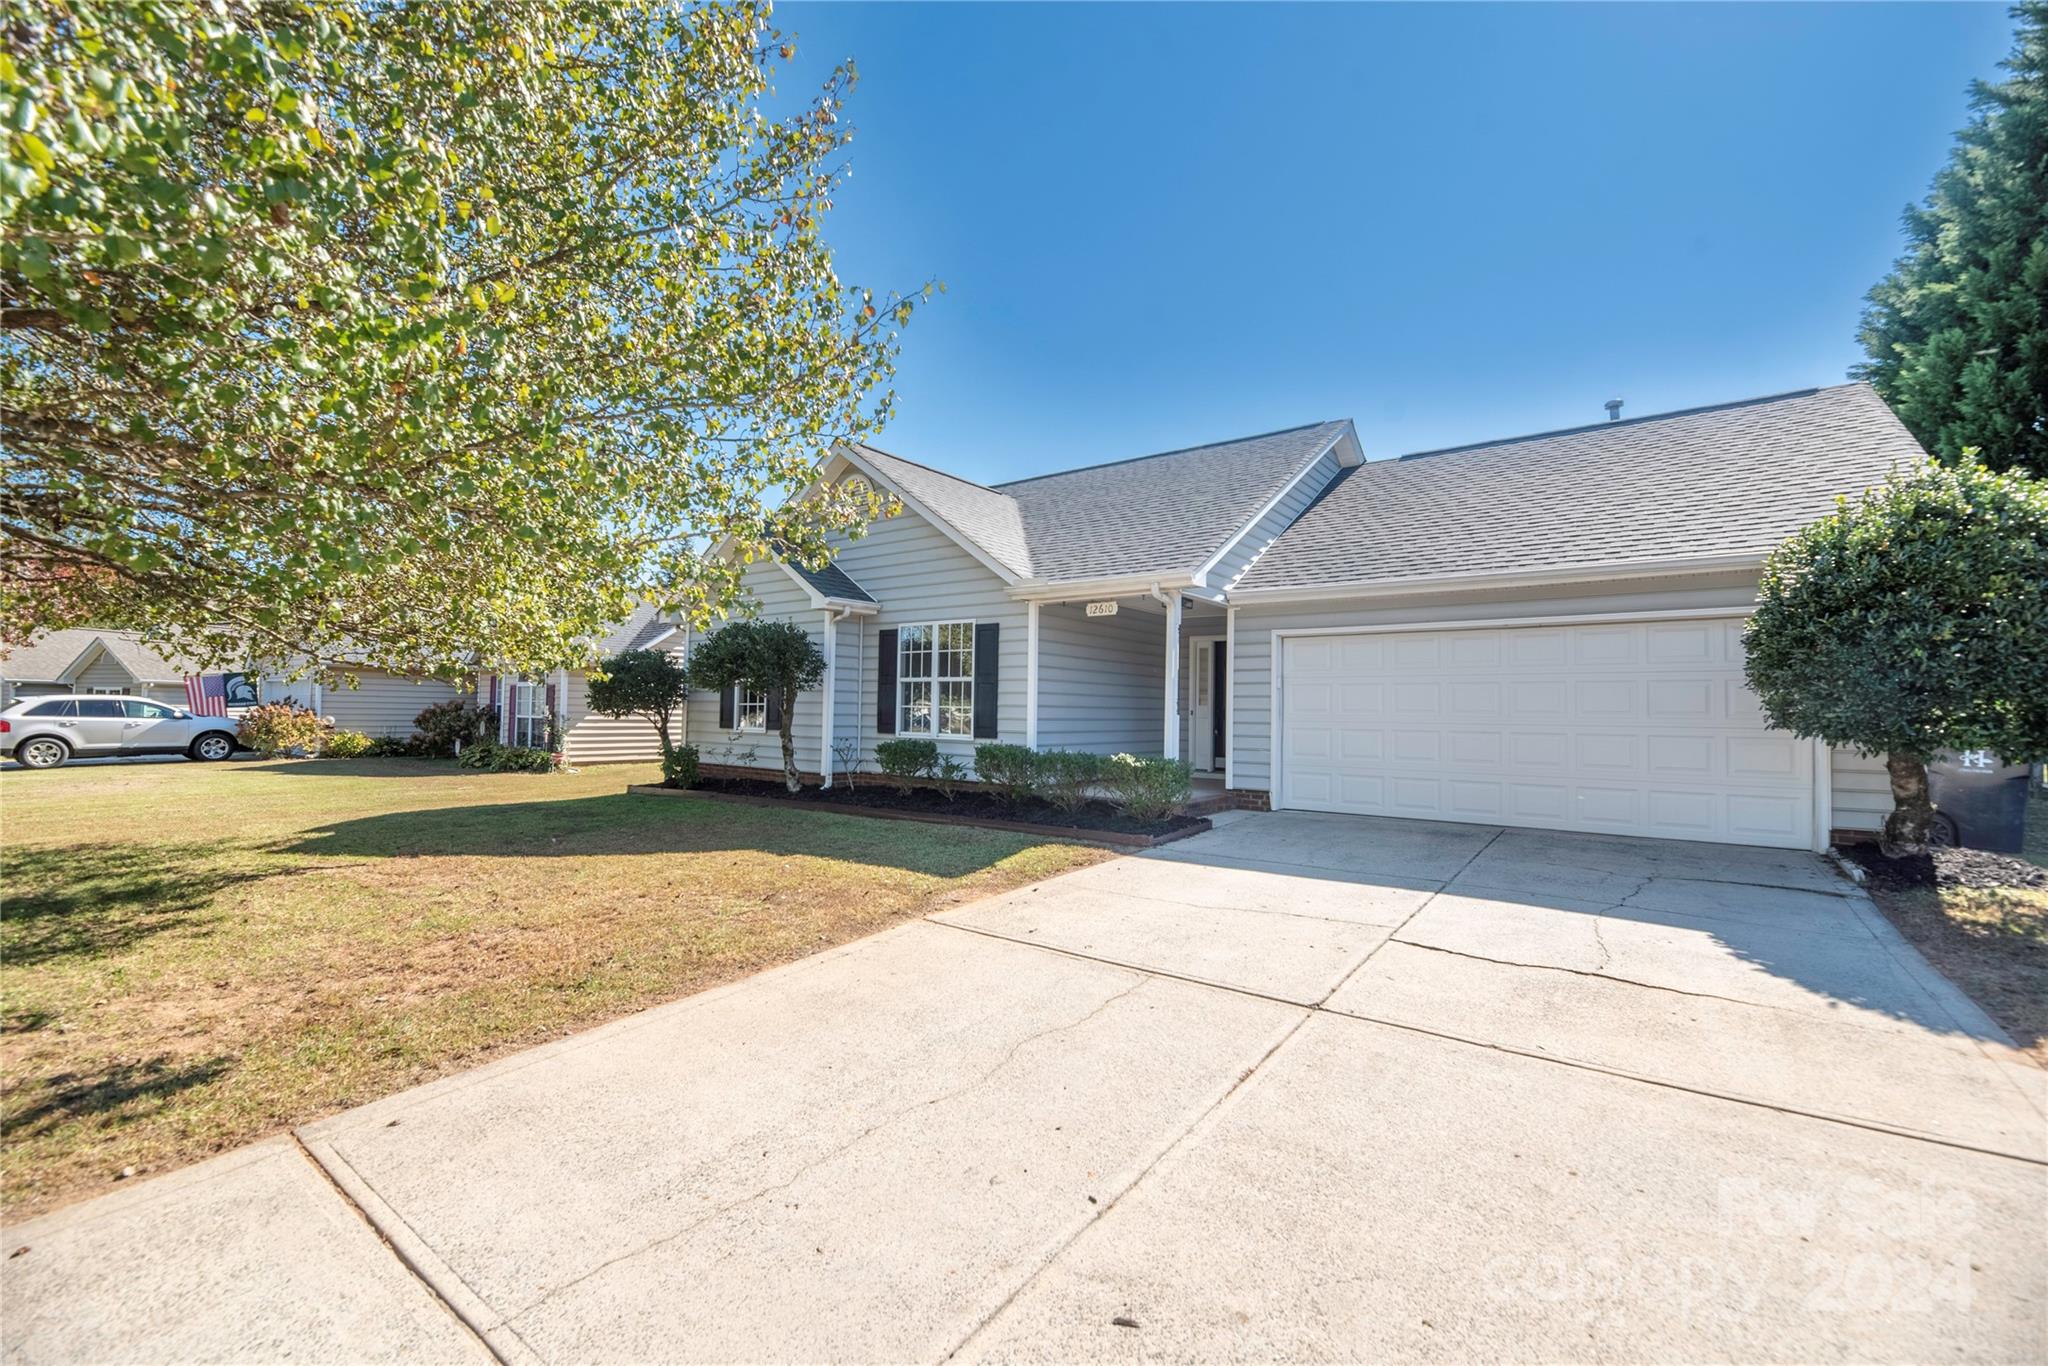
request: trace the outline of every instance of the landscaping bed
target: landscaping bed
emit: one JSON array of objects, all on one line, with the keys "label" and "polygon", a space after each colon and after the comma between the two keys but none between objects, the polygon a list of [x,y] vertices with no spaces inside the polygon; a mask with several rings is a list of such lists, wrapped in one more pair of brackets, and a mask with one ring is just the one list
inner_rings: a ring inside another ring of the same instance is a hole
[{"label": "landscaping bed", "polygon": [[691,788],[645,787],[634,791],[706,796],[772,804],[797,804],[870,815],[1069,836],[1133,847],[1147,847],[1209,830],[1210,822],[1203,817],[1178,814],[1155,820],[1137,820],[1109,803],[1092,800],[1070,811],[1036,799],[1014,800],[986,792],[963,791],[950,798],[938,789],[915,786],[906,791],[876,781],[822,788],[808,785],[791,794],[781,781],[706,777]]},{"label": "landscaping bed", "polygon": [[2026,853],[2016,856],[1980,850],[1944,848],[1911,858],[1887,859],[1875,843],[1846,846],[1841,852],[1867,873],[1866,887],[1885,917],[1938,969],[1988,1012],[2036,1062],[2048,1067],[2048,865],[2048,800],[2037,795],[2030,804]]}]

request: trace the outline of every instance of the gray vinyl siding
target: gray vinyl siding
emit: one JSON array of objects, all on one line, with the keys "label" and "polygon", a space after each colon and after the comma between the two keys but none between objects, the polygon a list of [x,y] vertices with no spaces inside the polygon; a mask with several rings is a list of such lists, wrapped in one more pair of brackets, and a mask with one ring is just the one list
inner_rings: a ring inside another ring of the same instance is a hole
[{"label": "gray vinyl siding", "polygon": [[[875,769],[874,748],[876,731],[879,631],[895,627],[926,623],[965,622],[999,625],[997,739],[1021,745],[1026,739],[1027,605],[1009,597],[1002,580],[935,527],[908,511],[874,524],[865,537],[839,546],[836,563],[881,604],[877,616],[858,619],[862,642],[853,647],[855,662],[848,664],[842,639],[842,687],[855,690],[857,701],[853,719],[860,739],[863,772]],[[964,736],[939,738],[941,750],[970,763],[976,739]]]},{"label": "gray vinyl siding", "polygon": [[[779,731],[734,732],[719,726],[719,698],[717,692],[693,691],[687,705],[688,742],[696,746],[701,762],[781,771]],[[759,620],[789,620],[804,628],[823,649],[823,613],[812,607],[806,594],[783,568],[766,560],[748,566],[741,582],[758,609]],[[823,688],[802,691],[790,722],[797,766],[802,773],[819,769]]]},{"label": "gray vinyl siding", "polygon": [[[834,672],[836,691],[833,719],[834,748],[848,741],[859,742],[866,728],[860,709],[860,681],[866,670],[872,667],[875,647],[874,630],[855,617],[836,623],[834,645]],[[835,755],[827,755],[827,760],[837,772],[838,763]]]},{"label": "gray vinyl siding", "polygon": [[1083,604],[1050,604],[1041,608],[1039,634],[1039,748],[1156,756],[1162,753],[1165,716],[1165,620],[1162,614],[1127,609],[1112,617],[1087,618]]},{"label": "gray vinyl siding", "polygon": [[[582,671],[570,671],[556,703],[563,723],[564,764],[580,767],[594,764],[659,761],[660,741],[653,721],[640,715],[615,718],[591,712],[588,707],[588,677]],[[679,708],[671,719],[671,737],[678,743],[685,743],[686,708]],[[681,659],[681,650],[671,651],[671,657]]]},{"label": "gray vinyl siding", "polygon": [[1888,774],[1883,756],[1866,756],[1849,749],[1838,749],[1831,752],[1831,775],[1832,829],[1873,832],[1880,830],[1893,808]]},{"label": "gray vinyl siding", "polygon": [[1274,540],[1306,509],[1337,474],[1340,468],[1335,452],[1325,452],[1232,550],[1209,571],[1206,586],[1226,590]]},{"label": "gray vinyl siding", "polygon": [[105,653],[100,653],[90,665],[75,677],[75,690],[82,693],[97,688],[114,688],[126,693],[135,693],[139,683],[126,670]]},{"label": "gray vinyl siding", "polygon": [[440,680],[421,679],[375,670],[361,670],[356,676],[356,686],[351,688],[345,680],[334,676],[323,681],[321,711],[338,728],[375,736],[407,737],[414,731],[414,718],[426,707],[464,695],[454,685]]},{"label": "gray vinyl siding", "polygon": [[1601,613],[1641,612],[1745,606],[1755,602],[1754,575],[1716,575],[1673,581],[1658,590],[1622,583],[1587,585],[1585,593],[1567,596],[1555,588],[1435,594],[1410,598],[1300,604],[1240,606],[1235,621],[1235,656],[1230,668],[1235,714],[1230,780],[1237,789],[1270,789],[1272,647],[1274,631],[1337,627],[1487,620]]}]

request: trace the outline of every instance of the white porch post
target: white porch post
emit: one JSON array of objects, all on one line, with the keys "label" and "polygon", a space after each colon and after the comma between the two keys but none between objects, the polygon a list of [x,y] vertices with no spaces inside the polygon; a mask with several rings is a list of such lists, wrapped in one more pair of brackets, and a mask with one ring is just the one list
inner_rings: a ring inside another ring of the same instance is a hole
[{"label": "white porch post", "polygon": [[1234,694],[1234,681],[1237,658],[1237,648],[1235,642],[1235,621],[1237,609],[1233,606],[1226,609],[1225,664],[1225,676],[1219,702],[1225,709],[1224,739],[1225,745],[1224,784],[1226,791],[1234,788],[1234,765],[1236,754],[1235,726],[1237,709]]},{"label": "white porch post", "polygon": [[1177,591],[1169,596],[1166,607],[1164,756],[1170,760],[1180,758],[1180,723],[1179,718],[1182,597]]},{"label": "white porch post", "polygon": [[1025,723],[1025,747],[1035,750],[1038,745],[1040,603],[1034,600],[1027,603],[1027,645]]},{"label": "white porch post", "polygon": [[822,787],[828,788],[833,785],[833,757],[834,735],[833,730],[837,688],[836,651],[837,630],[833,612],[828,609],[823,613],[824,629],[823,653],[825,660],[823,683],[823,714],[821,718],[821,745],[819,771]]}]

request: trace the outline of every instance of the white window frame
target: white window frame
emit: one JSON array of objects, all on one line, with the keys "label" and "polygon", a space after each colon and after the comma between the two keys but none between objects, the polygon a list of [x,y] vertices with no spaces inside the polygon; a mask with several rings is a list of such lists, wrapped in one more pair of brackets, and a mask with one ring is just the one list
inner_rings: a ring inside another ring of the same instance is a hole
[{"label": "white window frame", "polygon": [[511,693],[512,712],[508,732],[510,744],[517,747],[542,748],[547,742],[546,680],[527,680],[522,678],[513,681]]},{"label": "white window frame", "polygon": [[[976,621],[970,620],[907,623],[898,626],[896,695],[897,735],[923,735],[935,739],[972,739],[974,733]],[[948,686],[964,691],[965,726],[961,730],[942,729],[943,699]],[[926,632],[924,652],[929,663],[925,672],[911,673],[906,666],[906,648],[912,644],[911,632]],[[912,724],[909,688],[920,683],[928,689],[925,725]],[[941,649],[941,631],[956,630],[965,632],[965,645]],[[944,672],[941,662],[946,653],[965,658],[964,671]]]},{"label": "white window frame", "polygon": [[99,696],[123,696],[130,695],[126,689],[116,686],[112,687],[102,686],[88,686],[83,688],[84,695]]},{"label": "white window frame", "polygon": [[734,703],[734,728],[736,732],[765,733],[767,729],[768,694],[766,690],[750,692],[736,685]]}]

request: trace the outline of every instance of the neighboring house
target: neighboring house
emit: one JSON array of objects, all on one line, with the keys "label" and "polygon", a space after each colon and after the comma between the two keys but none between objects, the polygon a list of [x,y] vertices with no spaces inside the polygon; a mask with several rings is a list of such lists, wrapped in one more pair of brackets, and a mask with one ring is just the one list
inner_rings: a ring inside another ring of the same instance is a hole
[{"label": "neighboring house", "polygon": [[[589,711],[587,676],[582,670],[559,669],[535,676],[502,671],[481,671],[477,677],[477,695],[484,704],[498,708],[500,742],[537,748],[546,742],[549,717],[555,719],[565,763],[574,766],[616,762],[650,761],[660,758],[659,738],[651,722],[641,717],[610,718]],[[642,606],[592,646],[594,657],[601,660],[632,649],[661,649],[680,659],[687,642],[686,628],[659,615],[653,608]],[[682,743],[684,718],[679,708],[673,738]]]},{"label": "neighboring house", "polygon": [[[792,724],[802,768],[830,782],[842,747],[872,770],[876,741],[917,733],[966,759],[978,741],[1184,757],[1251,805],[1795,847],[1823,847],[1831,829],[1874,830],[1889,806],[1882,766],[1768,729],[1744,683],[1741,632],[1765,553],[1787,535],[1925,453],[1870,388],[1857,383],[1368,462],[1350,421],[1329,422],[986,487],[860,444],[839,447],[819,471],[822,483],[862,480],[901,505],[817,569],[771,560],[750,565],[743,580],[763,615],[805,625],[829,661],[824,685],[800,696]],[[763,697],[692,696],[686,731],[707,762],[773,770],[780,759]]]},{"label": "neighboring house", "polygon": [[[132,631],[74,628],[44,633],[0,655],[0,706],[24,696],[72,693],[117,693],[145,697],[178,706],[187,705],[186,677],[219,671],[170,655]],[[358,669],[355,688],[338,676],[316,676],[294,680],[265,675],[256,680],[261,701],[292,700],[321,712],[338,727],[378,735],[408,736],[415,715],[428,705],[462,695],[453,684],[371,669]],[[230,706],[231,716],[243,708]]]}]

